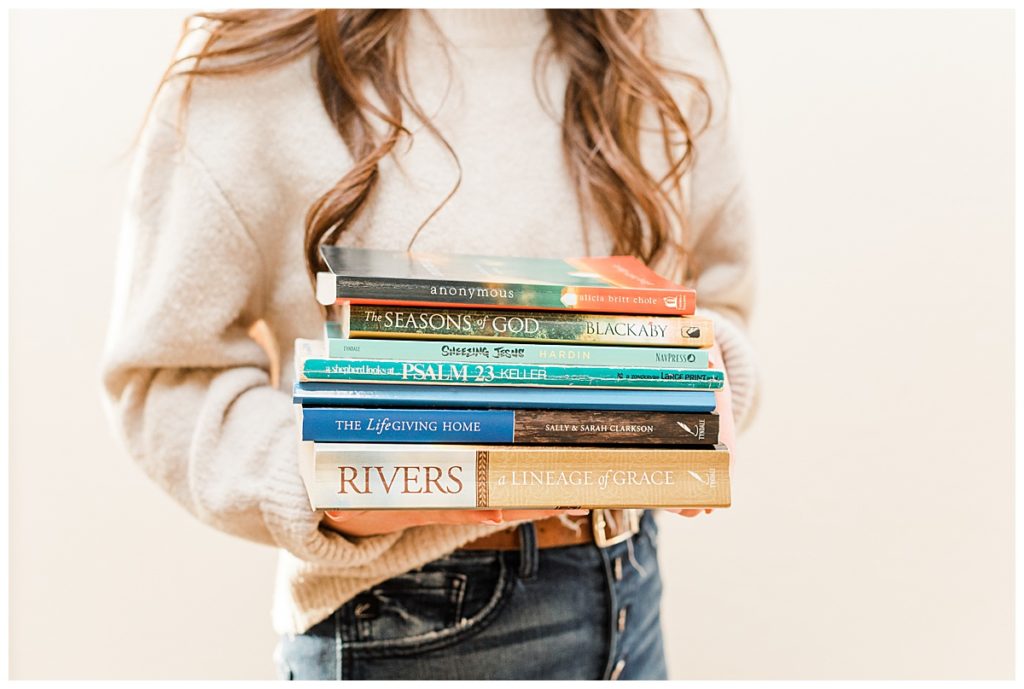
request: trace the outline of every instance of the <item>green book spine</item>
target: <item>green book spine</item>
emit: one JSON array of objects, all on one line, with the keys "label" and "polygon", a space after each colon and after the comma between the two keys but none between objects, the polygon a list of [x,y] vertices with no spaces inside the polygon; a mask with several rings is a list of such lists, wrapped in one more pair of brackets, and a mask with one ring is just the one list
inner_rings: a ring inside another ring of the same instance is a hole
[{"label": "green book spine", "polygon": [[476,309],[446,309],[399,307],[344,303],[342,310],[343,338],[384,338],[446,340],[468,340],[518,342],[560,342],[605,345],[630,345],[698,348],[713,345],[712,325],[709,319],[684,316],[639,316],[565,312],[524,311],[512,312]]},{"label": "green book spine", "polygon": [[383,339],[343,339],[341,323],[330,321],[325,327],[328,358],[368,360],[451,361],[482,363],[551,364],[595,366],[662,367],[693,369],[706,369],[709,365],[709,350],[674,347],[628,347],[607,345],[593,346],[589,345],[486,342],[467,342]]},{"label": "green book spine", "polygon": [[462,362],[430,362],[309,358],[303,362],[302,373],[304,380],[319,381],[472,385],[502,385],[556,387],[590,387],[704,390],[720,389],[723,385],[723,372],[715,369],[686,369],[515,364],[482,364]]}]

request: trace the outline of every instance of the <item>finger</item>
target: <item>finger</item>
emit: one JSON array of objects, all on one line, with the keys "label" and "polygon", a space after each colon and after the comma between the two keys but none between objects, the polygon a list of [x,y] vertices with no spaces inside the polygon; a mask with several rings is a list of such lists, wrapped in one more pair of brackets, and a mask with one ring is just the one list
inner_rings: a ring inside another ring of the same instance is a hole
[{"label": "finger", "polygon": [[366,510],[328,510],[324,513],[330,521],[337,523],[342,523],[364,514],[368,511]]},{"label": "finger", "polygon": [[686,517],[695,517],[702,513],[702,509],[667,509],[666,511]]},{"label": "finger", "polygon": [[431,521],[436,523],[459,524],[488,523],[495,524],[502,523],[503,519],[500,510],[434,510],[425,515],[427,521]]},{"label": "finger", "polygon": [[571,516],[578,516],[589,513],[589,510],[502,510],[502,517],[504,521],[509,521],[532,520],[542,519],[563,514],[567,514]]}]

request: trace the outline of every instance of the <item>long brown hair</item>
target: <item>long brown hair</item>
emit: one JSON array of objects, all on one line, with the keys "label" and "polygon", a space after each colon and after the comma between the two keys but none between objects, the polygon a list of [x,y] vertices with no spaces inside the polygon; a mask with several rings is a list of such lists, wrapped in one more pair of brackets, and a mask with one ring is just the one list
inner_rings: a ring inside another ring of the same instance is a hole
[{"label": "long brown hair", "polygon": [[[703,82],[695,76],[662,66],[653,60],[652,11],[635,9],[546,10],[550,30],[536,60],[535,76],[551,57],[563,60],[568,69],[562,126],[563,154],[581,204],[611,233],[615,252],[636,255],[651,263],[670,250],[684,260],[682,280],[689,280],[694,268],[688,257],[682,177],[692,163],[694,138],[711,122],[711,99]],[[179,58],[168,69],[160,85],[177,76],[185,77],[182,104],[187,102],[195,77],[228,76],[276,67],[316,50],[316,79],[323,106],[355,162],[349,171],[310,206],[305,219],[305,255],[311,277],[322,268],[319,246],[337,239],[366,206],[379,180],[379,162],[393,151],[404,136],[412,136],[404,124],[403,108],[415,115],[447,147],[447,143],[420,108],[408,86],[404,49],[409,10],[388,9],[252,10],[197,13],[186,22],[182,42],[198,23],[210,36],[196,53]],[[660,131],[668,173],[656,178],[641,159],[642,121],[652,113]],[[694,128],[665,85],[668,77],[684,79],[703,102],[707,116]],[[458,183],[421,226],[425,225],[456,190]],[[366,96],[369,88],[377,95],[379,107]],[[682,241],[672,227],[683,228]]]}]

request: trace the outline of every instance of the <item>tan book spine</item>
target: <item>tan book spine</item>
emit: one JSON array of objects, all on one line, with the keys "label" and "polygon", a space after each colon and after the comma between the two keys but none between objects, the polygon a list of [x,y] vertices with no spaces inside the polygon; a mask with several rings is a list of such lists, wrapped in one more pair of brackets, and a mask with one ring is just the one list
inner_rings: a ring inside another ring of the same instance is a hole
[{"label": "tan book spine", "polygon": [[729,451],[723,444],[710,448],[653,449],[626,447],[490,446],[359,444],[307,444],[303,461],[311,464],[303,473],[314,509],[440,509],[589,508],[726,507],[730,506]]}]

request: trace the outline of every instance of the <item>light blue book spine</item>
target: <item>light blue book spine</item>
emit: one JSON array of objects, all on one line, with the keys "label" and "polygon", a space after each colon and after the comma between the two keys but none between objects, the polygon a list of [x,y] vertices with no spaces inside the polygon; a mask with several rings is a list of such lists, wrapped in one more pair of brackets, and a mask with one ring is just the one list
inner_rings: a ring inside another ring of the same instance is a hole
[{"label": "light blue book spine", "polygon": [[296,382],[293,387],[293,401],[304,406],[343,406],[405,408],[434,408],[438,407],[468,409],[488,408],[509,409],[567,409],[682,412],[703,413],[715,411],[717,398],[712,391],[585,388],[557,388],[494,386],[406,385],[362,383]]},{"label": "light blue book spine", "polygon": [[422,361],[426,362],[451,361],[494,364],[502,363],[578,365],[635,367],[660,367],[706,369],[709,363],[709,350],[678,347],[659,347],[551,344],[529,344],[484,342],[381,339],[342,339],[340,324],[328,322],[326,329],[327,357],[343,359]]},{"label": "light blue book spine", "polygon": [[722,370],[699,369],[580,366],[516,364],[482,364],[463,362],[431,362],[310,358],[303,361],[302,372],[304,379],[312,381],[334,381],[354,383],[409,383],[451,385],[499,385],[553,387],[585,387],[708,390],[720,389],[723,385]]}]

